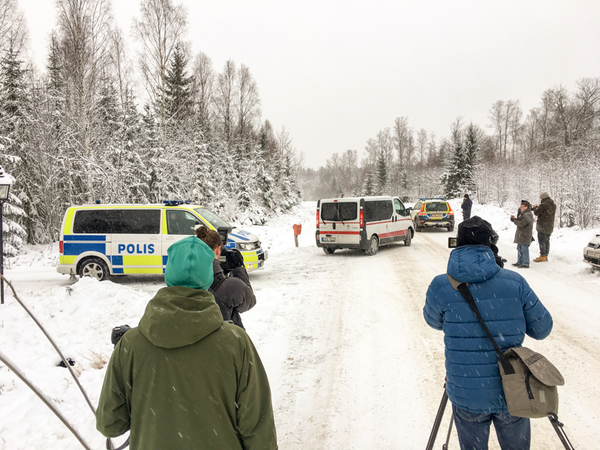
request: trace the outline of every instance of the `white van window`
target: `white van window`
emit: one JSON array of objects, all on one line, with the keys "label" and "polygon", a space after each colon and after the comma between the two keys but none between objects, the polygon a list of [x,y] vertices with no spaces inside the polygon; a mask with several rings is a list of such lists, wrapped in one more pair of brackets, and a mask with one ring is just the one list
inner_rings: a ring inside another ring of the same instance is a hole
[{"label": "white van window", "polygon": [[73,233],[98,234],[160,234],[160,210],[118,209],[95,209],[93,210],[80,210],[76,211],[73,223]]},{"label": "white van window", "polygon": [[392,215],[393,209],[391,200],[378,200],[376,201],[367,201],[364,208],[365,212],[365,221],[367,222],[380,221],[390,219]]},{"label": "white van window", "polygon": [[351,221],[357,219],[358,210],[356,202],[338,202],[334,203],[323,203],[321,207],[321,219],[326,222],[329,221]]},{"label": "white van window", "polygon": [[168,234],[173,235],[173,234],[180,235],[194,235],[194,232],[196,225],[202,225],[201,221],[191,213],[183,210],[167,210],[166,215]]},{"label": "white van window", "polygon": [[394,199],[394,206],[395,210],[398,215],[404,215],[405,209],[404,205],[398,199]]}]

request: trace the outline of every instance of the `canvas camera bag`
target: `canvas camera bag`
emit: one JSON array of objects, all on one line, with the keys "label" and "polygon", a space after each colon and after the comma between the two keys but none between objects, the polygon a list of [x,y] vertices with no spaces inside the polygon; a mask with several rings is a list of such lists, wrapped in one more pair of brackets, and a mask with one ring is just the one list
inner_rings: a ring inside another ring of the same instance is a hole
[{"label": "canvas camera bag", "polygon": [[477,317],[488,337],[492,342],[498,355],[498,365],[502,381],[503,390],[510,415],[518,417],[533,418],[542,418],[553,414],[558,415],[558,393],[557,386],[564,385],[564,379],[556,367],[544,356],[526,347],[514,347],[502,352],[485,323],[466,284],[459,282],[448,275],[453,288],[461,293]]}]

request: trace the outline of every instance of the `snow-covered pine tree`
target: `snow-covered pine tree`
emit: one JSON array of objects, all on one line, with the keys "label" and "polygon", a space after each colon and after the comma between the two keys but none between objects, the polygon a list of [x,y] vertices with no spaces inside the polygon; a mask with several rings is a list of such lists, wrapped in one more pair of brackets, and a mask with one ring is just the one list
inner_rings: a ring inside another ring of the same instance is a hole
[{"label": "snow-covered pine tree", "polygon": [[467,127],[464,145],[464,167],[462,185],[464,187],[464,191],[471,194],[477,191],[475,175],[478,163],[480,145],[477,127],[471,122]]},{"label": "snow-covered pine tree", "polygon": [[364,195],[366,196],[370,196],[375,195],[375,189],[376,189],[372,170],[367,170],[367,171],[363,188]]},{"label": "snow-covered pine tree", "polygon": [[389,177],[387,164],[384,152],[380,151],[377,157],[377,194],[382,195],[386,194],[388,187],[388,181]]},{"label": "snow-covered pine tree", "polygon": [[[22,68],[22,62],[19,58],[17,53],[11,45],[0,61],[0,164],[22,180],[27,180],[27,172],[24,168],[23,159],[23,151],[25,140],[25,131],[29,122],[28,111],[30,103],[27,94],[25,84],[25,72]],[[22,225],[27,215],[21,207],[22,203],[18,196],[23,192],[19,184],[13,184],[9,196],[9,200],[3,204],[3,227],[4,255],[14,255],[22,245],[26,232]]]},{"label": "snow-covered pine tree", "polygon": [[453,124],[452,134],[453,152],[448,160],[446,172],[442,176],[442,180],[441,181],[444,186],[444,195],[449,199],[461,197],[464,186],[465,173],[466,169],[465,164],[465,151],[463,143],[460,119]]}]

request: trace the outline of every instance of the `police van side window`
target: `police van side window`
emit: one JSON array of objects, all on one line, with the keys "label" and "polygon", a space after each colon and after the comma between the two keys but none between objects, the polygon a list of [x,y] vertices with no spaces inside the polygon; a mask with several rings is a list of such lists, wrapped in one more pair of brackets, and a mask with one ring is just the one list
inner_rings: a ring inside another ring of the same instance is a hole
[{"label": "police van side window", "polygon": [[365,202],[365,218],[366,222],[382,221],[385,220],[390,219],[393,211],[392,203],[391,200],[379,200],[377,201],[369,201]]},{"label": "police van side window", "polygon": [[80,210],[75,213],[73,228],[73,233],[98,234],[160,234],[160,210],[137,210],[133,209],[125,210],[110,209],[106,210],[99,210]]},{"label": "police van side window", "polygon": [[181,210],[167,210],[166,214],[168,234],[187,235],[194,235],[195,226],[202,224],[201,221],[189,212]]}]

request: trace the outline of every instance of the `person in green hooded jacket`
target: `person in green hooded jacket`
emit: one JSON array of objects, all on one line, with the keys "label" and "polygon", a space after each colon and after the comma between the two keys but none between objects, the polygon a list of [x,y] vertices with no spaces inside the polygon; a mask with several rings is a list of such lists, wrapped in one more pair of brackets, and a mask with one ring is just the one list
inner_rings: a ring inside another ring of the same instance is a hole
[{"label": "person in green hooded jacket", "polygon": [[223,321],[220,309],[207,289],[213,281],[213,251],[195,236],[189,236],[170,246],[165,274],[166,287],[159,290],[148,304],[138,327],[128,330],[119,341],[109,362],[96,415],[98,430],[107,437],[117,437],[130,430],[130,445],[132,450],[200,449],[237,450],[274,450],[278,449],[268,379],[256,349],[243,329]]}]

